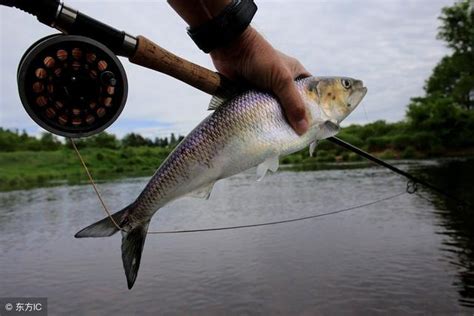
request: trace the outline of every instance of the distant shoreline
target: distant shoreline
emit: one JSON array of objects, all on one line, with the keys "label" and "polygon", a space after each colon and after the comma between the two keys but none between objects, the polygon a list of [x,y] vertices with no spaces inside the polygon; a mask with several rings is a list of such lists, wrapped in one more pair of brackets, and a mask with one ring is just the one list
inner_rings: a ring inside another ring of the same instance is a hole
[{"label": "distant shoreline", "polygon": [[[0,152],[0,191],[9,191],[53,186],[61,184],[75,184],[87,182],[87,177],[76,155],[72,149],[63,148],[55,151],[26,151]],[[133,177],[151,176],[172,150],[172,148],[148,147],[125,147],[127,148],[113,149],[85,148],[80,150],[94,177],[98,182]],[[281,170],[303,171],[362,168],[374,165],[351,153],[339,155],[323,150],[314,157],[309,157],[307,150],[280,159]],[[372,154],[384,159],[394,161],[418,161],[422,159],[436,159],[452,157],[466,158],[474,156],[474,148],[469,149],[448,151],[435,157],[425,156],[421,153],[417,153],[412,157],[407,157],[400,152],[389,150]]]}]

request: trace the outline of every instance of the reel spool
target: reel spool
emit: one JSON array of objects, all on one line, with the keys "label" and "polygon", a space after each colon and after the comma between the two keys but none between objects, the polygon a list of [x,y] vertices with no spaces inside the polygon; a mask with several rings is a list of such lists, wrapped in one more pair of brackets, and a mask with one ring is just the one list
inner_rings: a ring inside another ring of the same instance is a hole
[{"label": "reel spool", "polygon": [[115,121],[123,110],[127,97],[127,79],[125,71],[121,63],[115,54],[104,45],[90,38],[81,36],[56,34],[39,40],[26,51],[20,62],[17,75],[18,87],[22,103],[29,116],[38,124],[45,129],[57,135],[68,137],[81,137],[88,136],[101,132]]}]

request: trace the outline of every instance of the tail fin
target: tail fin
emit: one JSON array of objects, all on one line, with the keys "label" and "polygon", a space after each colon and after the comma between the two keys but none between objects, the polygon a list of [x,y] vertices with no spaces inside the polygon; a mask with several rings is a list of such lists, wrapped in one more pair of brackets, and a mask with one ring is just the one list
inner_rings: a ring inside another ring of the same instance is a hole
[{"label": "tail fin", "polygon": [[149,220],[146,223],[135,227],[130,230],[126,232],[122,232],[122,257],[123,265],[127,279],[128,288],[131,289],[133,286],[136,279],[140,264],[141,257],[148,228]]},{"label": "tail fin", "polygon": [[[122,260],[127,280],[128,288],[132,288],[136,279],[140,264],[141,257],[148,228],[149,220],[145,222],[131,228],[131,229],[122,231]],[[107,237],[112,235],[119,231],[119,230],[111,220],[107,217],[79,231],[75,236],[76,238],[93,237]],[[127,215],[126,212],[130,207],[130,206],[112,215],[116,223],[120,224],[127,221],[126,219]]]},{"label": "tail fin", "polygon": [[[95,223],[90,225],[76,233],[75,236],[76,238],[93,237],[108,237],[114,234],[119,231],[119,230],[109,217],[107,217]],[[122,222],[128,207],[111,215],[116,223],[120,225]]]}]

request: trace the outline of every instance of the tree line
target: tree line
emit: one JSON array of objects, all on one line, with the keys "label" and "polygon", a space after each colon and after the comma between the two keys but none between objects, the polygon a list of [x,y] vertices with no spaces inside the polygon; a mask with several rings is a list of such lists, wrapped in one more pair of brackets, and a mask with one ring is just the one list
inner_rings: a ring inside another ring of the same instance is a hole
[{"label": "tree line", "polygon": [[[173,133],[168,137],[155,137],[153,140],[136,133],[129,133],[120,139],[113,134],[105,132],[98,133],[100,134],[85,138],[75,139],[76,145],[81,148],[102,148],[117,149],[125,147],[150,147],[173,148],[185,137],[181,135],[177,136]],[[0,127],[0,151],[6,152],[17,151],[47,151],[58,150],[62,148],[69,148],[72,146],[68,138],[65,142],[60,142],[59,138],[48,132],[43,132],[39,138],[29,135],[24,131],[4,129]]]}]

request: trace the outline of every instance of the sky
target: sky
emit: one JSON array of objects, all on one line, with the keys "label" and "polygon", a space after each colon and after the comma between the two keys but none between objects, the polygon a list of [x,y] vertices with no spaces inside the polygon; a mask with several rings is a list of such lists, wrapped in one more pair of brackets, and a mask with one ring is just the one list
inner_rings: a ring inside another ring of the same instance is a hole
[{"label": "sky", "polygon": [[[258,10],[252,24],[276,48],[298,59],[314,75],[324,76],[337,75],[352,77],[363,80],[368,89],[368,93],[357,110],[348,117],[343,125],[384,120],[391,122],[402,120],[411,97],[423,95],[423,84],[441,57],[449,53],[443,42],[436,38],[441,8],[453,4],[453,0],[352,0],[298,1],[256,0]],[[124,58],[120,58],[128,75],[129,91],[127,103],[120,117],[107,131],[122,137],[126,133],[135,132],[150,138],[168,136],[172,132],[185,135],[205,117],[210,114],[207,110],[210,96],[166,75],[134,65]],[[104,0],[99,2],[90,0],[66,0],[67,5],[133,35],[143,35],[170,51],[195,63],[214,69],[209,56],[200,51],[186,34],[186,24],[165,1]],[[24,129],[29,133],[36,135],[44,131],[32,121],[23,109],[17,91],[16,72],[21,56],[32,43],[41,37],[58,32],[40,23],[33,17],[18,10],[1,6],[0,11],[0,31],[2,40],[0,50],[0,127]]]}]

